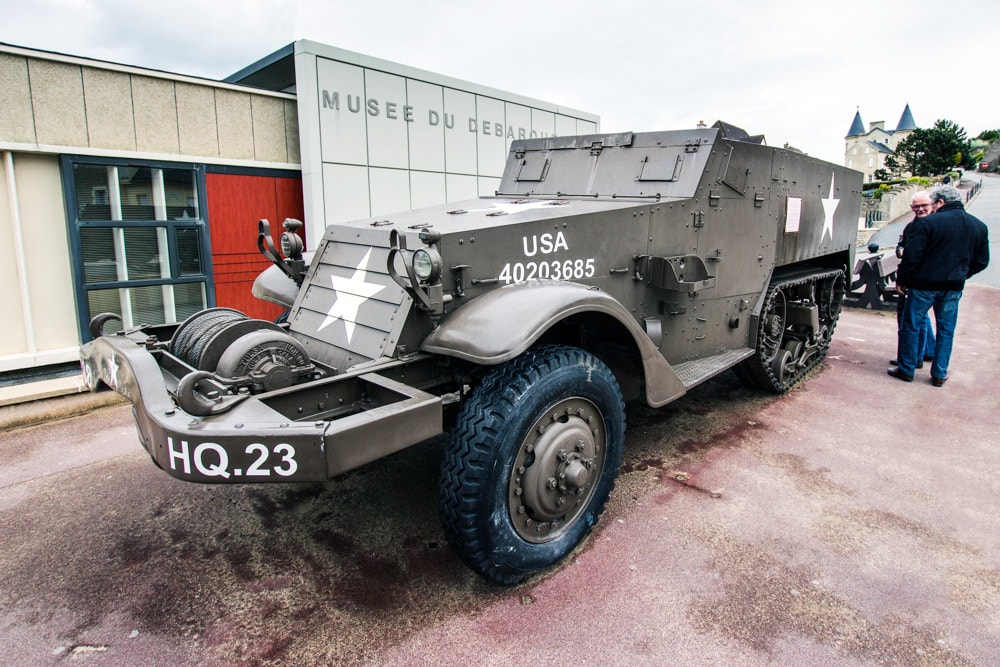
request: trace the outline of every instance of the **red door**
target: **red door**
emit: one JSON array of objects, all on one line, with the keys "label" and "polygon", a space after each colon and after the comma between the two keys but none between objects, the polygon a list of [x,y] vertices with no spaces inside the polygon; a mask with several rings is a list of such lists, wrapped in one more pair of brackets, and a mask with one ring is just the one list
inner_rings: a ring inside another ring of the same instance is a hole
[{"label": "red door", "polygon": [[208,206],[208,223],[211,241],[213,270],[217,306],[234,308],[254,318],[273,320],[284,310],[279,306],[253,298],[251,291],[252,284],[257,275],[271,264],[257,250],[257,225],[259,219],[269,219],[276,246],[282,229],[280,224],[286,218],[303,219],[304,214],[301,178],[207,173],[206,178],[206,191]]}]

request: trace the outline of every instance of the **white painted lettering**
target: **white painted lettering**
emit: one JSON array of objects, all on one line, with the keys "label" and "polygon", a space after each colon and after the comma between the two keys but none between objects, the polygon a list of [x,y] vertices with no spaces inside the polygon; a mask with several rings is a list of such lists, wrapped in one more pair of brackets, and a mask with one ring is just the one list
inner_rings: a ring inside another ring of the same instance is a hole
[{"label": "white painted lettering", "polygon": [[409,105],[405,105],[403,108],[403,117],[405,122],[413,122],[413,107]]},{"label": "white painted lettering", "polygon": [[514,139],[515,137],[514,131],[512,126],[508,126],[507,129],[507,133],[506,138],[509,139]]},{"label": "white painted lettering", "polygon": [[438,126],[440,119],[438,112],[432,110],[428,110],[428,119],[429,125],[434,126]]},{"label": "white painted lettering", "polygon": [[568,243],[563,233],[560,230],[557,235],[554,251],[563,250],[569,250]]},{"label": "white painted lettering", "polygon": [[528,237],[522,237],[523,248],[524,250],[524,255],[528,257],[533,257],[537,252],[537,236],[531,236],[532,243],[532,247],[530,252],[528,246]]},{"label": "white painted lettering", "polygon": [[340,111],[339,100],[339,93],[335,92],[331,95],[329,91],[323,90],[322,97],[323,95],[323,100],[322,104],[323,108],[331,108]]},{"label": "white painted lettering", "polygon": [[396,111],[397,107],[396,103],[387,101],[385,105],[386,117],[390,119],[397,119]]},{"label": "white painted lettering", "polygon": [[444,116],[445,126],[447,129],[451,129],[455,127],[454,114],[449,114],[445,113]]},{"label": "white painted lettering", "polygon": [[494,123],[494,135],[500,137],[504,137],[503,126],[499,123]]},{"label": "white painted lettering", "polygon": [[361,100],[359,95],[352,96],[348,95],[347,99],[349,111],[356,113],[360,112],[361,108]]},{"label": "white painted lettering", "polygon": [[367,99],[367,111],[370,116],[377,117],[379,114],[379,102],[374,99]]},{"label": "white painted lettering", "polygon": [[541,250],[543,254],[551,254],[553,250],[552,235],[548,233],[541,235]]},{"label": "white painted lettering", "polygon": [[560,231],[555,235],[549,233],[545,233],[539,236],[535,235],[531,236],[529,246],[529,237],[522,237],[522,245],[525,257],[533,257],[539,252],[545,255],[552,254],[561,250],[569,250],[568,243],[563,233]]},{"label": "white painted lettering", "polygon": [[[193,455],[195,467],[202,475],[209,476],[220,476],[224,478],[229,478],[230,474],[227,470],[229,462],[227,452],[219,444],[210,442],[199,444],[195,449]],[[211,466],[206,465],[204,461],[204,456],[207,451],[214,452],[218,459],[218,463]]]},{"label": "white painted lettering", "polygon": [[519,134],[518,138],[522,140],[526,138],[526,132],[525,128],[519,128]]},{"label": "white painted lettering", "polygon": [[478,123],[474,117],[469,117],[469,131],[472,133],[476,133],[478,130]]},{"label": "white painted lettering", "polygon": [[171,470],[177,470],[176,462],[178,459],[182,461],[183,467],[182,469],[185,474],[190,474],[190,460],[188,452],[188,442],[181,439],[179,451],[175,449],[172,437],[167,436],[167,444]]}]

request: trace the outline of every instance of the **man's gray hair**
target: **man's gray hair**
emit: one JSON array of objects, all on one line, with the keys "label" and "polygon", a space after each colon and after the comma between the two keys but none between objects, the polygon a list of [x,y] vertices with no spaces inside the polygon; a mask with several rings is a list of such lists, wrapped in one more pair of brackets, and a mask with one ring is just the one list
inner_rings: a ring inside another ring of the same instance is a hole
[{"label": "man's gray hair", "polygon": [[921,190],[914,193],[911,198],[911,203],[915,202],[918,200],[924,200],[931,201],[929,192],[925,190]]},{"label": "man's gray hair", "polygon": [[942,202],[947,205],[953,203],[963,203],[963,198],[962,193],[956,188],[952,186],[942,186],[931,191],[931,197],[933,202]]}]

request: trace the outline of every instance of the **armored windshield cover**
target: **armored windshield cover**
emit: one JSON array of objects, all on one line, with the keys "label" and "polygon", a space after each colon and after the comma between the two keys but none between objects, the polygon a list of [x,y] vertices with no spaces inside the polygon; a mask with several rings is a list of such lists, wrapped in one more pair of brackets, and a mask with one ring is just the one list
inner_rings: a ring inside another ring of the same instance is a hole
[{"label": "armored windshield cover", "polygon": [[513,142],[500,188],[500,195],[545,196],[584,196],[596,198],[633,198],[653,201],[693,197],[718,134],[715,128],[635,134],[628,133],[535,139]]}]

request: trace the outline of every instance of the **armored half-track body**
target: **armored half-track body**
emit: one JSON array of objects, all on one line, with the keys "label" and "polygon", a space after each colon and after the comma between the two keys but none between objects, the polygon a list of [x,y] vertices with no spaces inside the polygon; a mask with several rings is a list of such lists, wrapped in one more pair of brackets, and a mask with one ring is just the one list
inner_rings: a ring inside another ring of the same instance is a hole
[{"label": "armored half-track body", "polygon": [[561,560],[590,532],[613,488],[625,441],[624,401],[636,399],[661,407],[707,379],[732,368],[745,383],[778,393],[788,391],[824,358],[838,318],[851,268],[862,174],[791,151],[721,138],[716,128],[681,131],[551,138],[513,142],[497,196],[329,226],[309,258],[294,233],[297,221],[285,221],[281,256],[274,250],[268,221],[260,221],[258,246],[275,264],[258,278],[253,293],[289,309],[278,325],[223,308],[204,310],[185,321],[104,334],[103,325],[112,315],[97,316],[90,327],[95,338],[81,349],[85,379],[92,388],[105,384],[132,400],[142,444],[159,467],[178,479],[207,483],[305,482],[327,479],[447,432],[439,496],[445,535],[465,563],[491,581],[513,584]]}]

